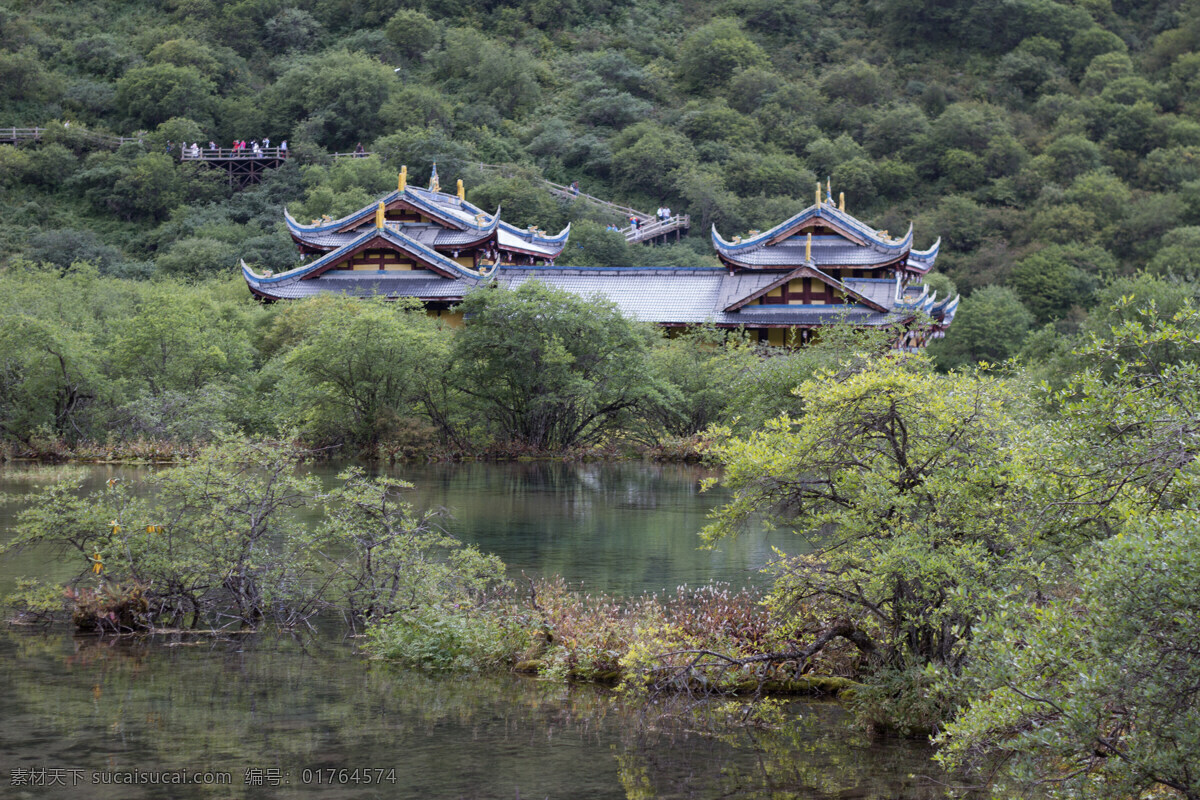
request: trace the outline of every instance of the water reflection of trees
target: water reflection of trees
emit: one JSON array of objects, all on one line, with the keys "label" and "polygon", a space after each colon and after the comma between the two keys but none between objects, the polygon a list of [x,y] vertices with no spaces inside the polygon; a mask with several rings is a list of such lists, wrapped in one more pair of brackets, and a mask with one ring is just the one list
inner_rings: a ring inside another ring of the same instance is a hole
[{"label": "water reflection of trees", "polygon": [[[148,639],[103,639],[9,632],[0,635],[0,650],[7,654],[9,692],[3,701],[10,749],[22,761],[68,758],[74,763],[44,765],[89,769],[228,769],[234,773],[233,792],[193,787],[174,797],[304,797],[295,772],[304,768],[396,767],[401,780],[398,786],[333,788],[321,797],[512,797],[517,789],[526,797],[791,797],[932,798],[938,792],[905,776],[928,769],[928,750],[909,742],[875,741],[847,731],[840,708],[831,704],[798,703],[783,729],[763,731],[717,727],[705,731],[677,714],[641,717],[608,692],[507,676],[441,678],[364,662],[343,642],[253,636],[215,640],[179,636]],[[274,795],[242,786],[247,767],[290,769],[294,785]],[[50,740],[77,743],[68,749],[46,750]]]}]

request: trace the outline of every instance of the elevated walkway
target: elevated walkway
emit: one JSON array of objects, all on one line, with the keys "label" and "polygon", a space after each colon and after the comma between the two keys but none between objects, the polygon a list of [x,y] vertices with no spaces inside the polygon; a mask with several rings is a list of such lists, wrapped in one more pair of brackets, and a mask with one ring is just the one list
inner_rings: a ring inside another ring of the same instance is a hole
[{"label": "elevated walkway", "polygon": [[[139,142],[143,140],[140,136],[127,137],[117,136],[95,132],[81,126],[63,126],[73,135],[79,136],[98,145],[117,147],[128,142]],[[0,144],[17,144],[40,141],[48,129],[41,127],[9,127],[0,129]]]},{"label": "elevated walkway", "polygon": [[[628,243],[666,243],[673,233],[676,242],[690,227],[690,215],[675,215],[665,220],[659,220],[654,216],[629,207],[610,202],[570,187],[558,184],[543,178],[532,179],[544,186],[552,195],[568,201],[579,201],[586,202],[610,212],[624,220],[634,218],[638,219],[638,226],[630,224],[619,230]],[[512,168],[504,165],[478,163],[474,165],[487,172],[494,172],[507,176],[514,174]]]},{"label": "elevated walkway", "polygon": [[288,159],[288,151],[277,148],[260,149],[258,154],[249,149],[209,148],[201,148],[194,152],[188,149],[181,150],[180,159],[185,162],[201,162],[213,167],[223,169],[226,173],[228,182],[231,187],[241,188],[258,183],[266,170],[281,166]]}]

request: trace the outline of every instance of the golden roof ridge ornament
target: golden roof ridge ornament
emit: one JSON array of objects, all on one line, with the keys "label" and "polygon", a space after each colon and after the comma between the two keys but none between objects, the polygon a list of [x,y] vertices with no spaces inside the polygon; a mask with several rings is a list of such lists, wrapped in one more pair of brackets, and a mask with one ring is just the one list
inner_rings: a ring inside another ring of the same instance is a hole
[{"label": "golden roof ridge ornament", "polygon": [[405,165],[401,167],[398,180],[398,192],[403,193],[406,191],[407,181],[407,166]]}]

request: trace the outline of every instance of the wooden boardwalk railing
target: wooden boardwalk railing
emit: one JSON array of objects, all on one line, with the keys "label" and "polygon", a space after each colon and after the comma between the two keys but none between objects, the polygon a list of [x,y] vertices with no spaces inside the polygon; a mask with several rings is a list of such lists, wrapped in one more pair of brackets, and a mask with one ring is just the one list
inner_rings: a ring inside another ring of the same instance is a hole
[{"label": "wooden boardwalk railing", "polygon": [[[0,129],[0,143],[8,143],[17,144],[23,142],[40,141],[47,129],[43,127],[9,127]],[[118,136],[95,132],[82,127],[64,127],[72,133],[80,135],[92,141],[109,146],[118,147],[127,142],[141,142],[141,136],[128,137]]]},{"label": "wooden boardwalk railing", "polygon": [[675,233],[675,241],[679,241],[680,233],[690,228],[690,215],[675,215],[664,219],[656,219],[641,222],[636,228],[632,225],[620,230],[629,243],[653,242],[661,239],[665,242],[671,233]]},{"label": "wooden boardwalk railing", "polygon": [[260,148],[259,154],[248,148],[236,150],[228,148],[214,148],[200,147],[197,151],[193,151],[188,148],[183,148],[180,154],[181,161],[222,161],[232,159],[269,159],[282,160],[288,158],[288,151],[280,148]]},{"label": "wooden boardwalk railing", "polygon": [[[675,215],[665,220],[660,220],[651,215],[629,207],[610,202],[570,187],[559,184],[544,178],[535,178],[552,194],[568,201],[581,200],[606,209],[626,220],[635,217],[640,221],[636,228],[631,224],[619,230],[629,243],[653,242],[661,238],[664,242],[670,233],[675,233],[677,242],[681,232],[690,228],[690,215]],[[502,165],[476,163],[481,170],[511,175],[513,168]]]}]

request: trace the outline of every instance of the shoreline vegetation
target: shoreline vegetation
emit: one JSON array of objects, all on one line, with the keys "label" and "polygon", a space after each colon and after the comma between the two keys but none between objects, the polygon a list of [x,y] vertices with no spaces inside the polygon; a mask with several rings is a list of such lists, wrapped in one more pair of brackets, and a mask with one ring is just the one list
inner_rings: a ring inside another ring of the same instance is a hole
[{"label": "shoreline vegetation", "polygon": [[[551,461],[578,462],[611,461],[647,461],[677,463],[700,463],[706,461],[710,442],[701,435],[681,439],[671,439],[652,444],[629,441],[561,451],[530,452],[521,446],[497,446],[474,452],[451,452],[438,449],[423,451],[408,447],[391,447],[381,443],[373,458],[361,452],[355,455],[358,461],[377,464]],[[203,445],[196,441],[138,440],[107,444],[85,441],[70,443],[64,441],[42,442],[35,440],[27,443],[7,443],[0,447],[0,464],[80,464],[137,466],[148,465],[175,465],[197,458]],[[336,447],[307,455],[305,461],[339,460],[345,457]]]},{"label": "shoreline vegetation", "polygon": [[[1113,800],[1161,790],[1191,799],[1190,768],[1200,756],[1200,734],[1187,686],[1200,686],[1200,661],[1187,643],[1200,639],[1200,528],[1194,512],[1200,477],[1200,310],[1187,301],[1168,315],[1155,304],[1126,296],[1110,310],[1121,322],[1070,354],[1074,367],[1051,384],[1015,363],[941,374],[924,354],[881,352],[849,329],[812,349],[747,363],[785,370],[775,378],[794,389],[761,399],[791,404],[746,432],[714,421],[704,437],[732,497],[711,515],[700,541],[715,543],[759,519],[807,539],[806,554],[778,557],[762,596],[715,585],[629,599],[580,594],[559,581],[511,581],[501,560],[448,536],[433,516],[405,501],[406,483],[350,467],[330,489],[295,466],[311,455],[294,436],[281,439],[218,431],[193,459],[144,477],[155,486],[151,498],[137,496],[118,479],[84,497],[76,475],[26,496],[13,538],[0,553],[29,546],[54,546],[77,573],[63,586],[24,581],[9,601],[25,619],[70,617],[80,630],[310,628],[318,617],[338,617],[370,656],[434,672],[521,671],[543,679],[604,683],[649,708],[671,696],[683,699],[671,713],[690,713],[724,697],[749,696],[749,723],[768,724],[776,709],[769,694],[808,691],[837,695],[865,729],[931,737],[943,768],[967,781],[984,773],[1002,791],[1046,780],[1069,788],[1064,797],[1091,796],[1098,783]],[[706,361],[742,355],[737,343],[691,349]],[[528,428],[543,434],[577,418],[563,415]],[[812,370],[795,384],[798,364]]]},{"label": "shoreline vegetation", "polygon": [[674,336],[622,316],[609,300],[586,299],[533,282],[516,290],[474,291],[461,305],[472,324],[450,328],[412,303],[324,296],[287,304],[259,305],[234,280],[196,284],[167,280],[140,283],[102,275],[84,264],[64,271],[17,262],[0,273],[0,294],[17,309],[0,329],[0,457],[154,462],[187,459],[222,430],[295,440],[315,455],[367,461],[619,457],[635,454],[672,460],[696,459],[704,449],[703,430],[716,423],[747,430],[795,404],[789,391],[803,379],[853,350],[883,352],[898,333],[886,329],[861,335],[845,325],[829,330],[814,345],[793,351],[761,346],[740,331],[701,326]]}]

